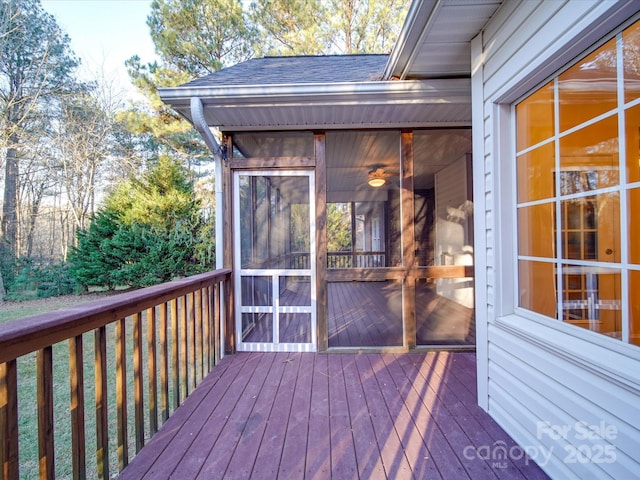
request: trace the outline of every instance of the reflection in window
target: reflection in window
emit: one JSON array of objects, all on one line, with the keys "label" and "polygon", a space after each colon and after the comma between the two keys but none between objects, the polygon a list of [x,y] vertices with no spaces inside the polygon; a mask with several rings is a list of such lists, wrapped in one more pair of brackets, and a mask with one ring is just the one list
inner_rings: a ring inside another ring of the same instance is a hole
[{"label": "reflection in window", "polygon": [[617,64],[616,41],[612,39],[594,52],[584,58],[557,78],[560,133],[612,110],[617,107],[617,75],[616,68]]},{"label": "reflection in window", "polygon": [[563,321],[620,339],[622,335],[621,318],[621,293],[620,274],[619,270],[606,267],[592,267],[567,264],[563,266]]},{"label": "reflection in window", "polygon": [[[625,78],[624,84],[618,83],[616,39],[612,39],[516,106],[518,146],[517,165],[518,205],[519,307],[627,342],[639,344],[640,296],[635,294],[640,282],[640,226],[636,220],[640,207],[640,190],[634,182],[640,181],[640,109],[636,106],[617,112],[618,98],[637,99],[639,71],[633,52],[639,51],[640,36],[637,23],[622,34]],[[553,98],[558,118],[530,114],[537,110],[542,111],[543,100]],[[532,138],[544,140],[539,132],[551,129],[555,123],[559,125],[559,133],[538,147]],[[627,146],[622,156],[618,150],[621,144]],[[554,152],[557,145],[560,156],[556,159]],[[547,121],[547,129],[540,123],[541,119]],[[621,133],[618,126],[625,124],[625,130]],[[621,219],[625,210],[629,220]],[[570,128],[576,129],[568,134],[563,133]],[[621,176],[621,163],[626,171]],[[621,237],[622,230],[627,233],[626,238]]]}]

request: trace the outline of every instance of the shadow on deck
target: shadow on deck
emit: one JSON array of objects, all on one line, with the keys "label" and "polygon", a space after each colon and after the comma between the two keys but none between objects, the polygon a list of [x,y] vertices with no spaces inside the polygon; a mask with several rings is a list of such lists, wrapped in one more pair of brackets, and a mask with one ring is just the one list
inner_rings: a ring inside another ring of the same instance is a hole
[{"label": "shadow on deck", "polygon": [[[230,479],[319,478],[348,479],[389,478],[456,479],[548,478],[533,461],[522,457],[522,449],[476,404],[475,353],[430,352],[418,354],[384,354],[240,353],[225,357],[121,474],[121,479],[150,479],[175,478]],[[500,453],[500,446],[512,454],[499,460],[482,458]]]}]

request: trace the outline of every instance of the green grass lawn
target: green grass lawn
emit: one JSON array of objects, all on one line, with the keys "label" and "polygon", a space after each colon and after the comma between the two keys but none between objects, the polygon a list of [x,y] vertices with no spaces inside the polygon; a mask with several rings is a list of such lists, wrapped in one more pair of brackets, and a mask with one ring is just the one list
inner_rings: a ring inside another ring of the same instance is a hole
[{"label": "green grass lawn", "polygon": [[[37,394],[35,353],[18,358],[18,387],[20,478],[29,479],[38,477]],[[70,396],[68,354],[68,341],[54,345],[53,351],[54,417],[55,428],[56,478],[63,479],[72,478],[71,446],[69,402]],[[94,363],[94,332],[89,332],[83,336],[83,344],[85,399],[85,429],[87,460],[87,478],[97,478],[95,449],[96,443],[95,412]],[[113,324],[107,326],[107,356],[109,435],[110,442],[109,449],[110,474],[117,477],[118,467],[116,439],[115,374],[115,328]],[[12,302],[0,306],[0,323],[14,320],[94,299],[92,296],[68,296],[44,301]],[[133,396],[132,320],[128,319],[126,327],[127,331],[127,358],[129,458],[133,458],[135,451],[134,411]],[[147,335],[146,321],[143,317],[143,346],[145,398],[145,412],[148,412],[148,397],[146,393],[146,381]],[[149,430],[147,417],[146,422],[147,438]]]},{"label": "green grass lawn", "polygon": [[94,300],[105,295],[104,293],[92,293],[84,295],[70,295],[17,302],[5,302],[0,305],[0,324],[10,321],[51,311],[69,306]]}]

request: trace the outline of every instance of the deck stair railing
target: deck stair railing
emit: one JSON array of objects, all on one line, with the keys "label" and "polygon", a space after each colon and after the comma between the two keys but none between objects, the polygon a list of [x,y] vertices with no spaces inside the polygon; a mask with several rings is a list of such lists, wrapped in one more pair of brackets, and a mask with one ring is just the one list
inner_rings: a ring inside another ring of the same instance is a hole
[{"label": "deck stair railing", "polygon": [[[66,458],[72,458],[72,478],[110,478],[109,446],[116,445],[119,471],[129,463],[130,425],[135,432],[135,454],[139,451],[219,360],[221,324],[231,304],[228,285],[231,270],[225,269],[210,272],[138,290],[123,293],[59,310],[0,325],[0,480],[12,480],[31,475],[21,471],[19,449],[24,447],[19,441],[19,408],[25,398],[18,399],[19,378],[18,359],[31,361],[35,352],[37,396],[26,400],[37,403],[37,434],[39,478],[55,478],[54,433],[62,427],[72,437]],[[54,348],[61,342],[68,342],[69,426],[54,425],[54,401]],[[95,391],[95,440],[85,438],[85,421],[89,400],[85,398],[85,390]],[[88,445],[96,445],[95,464],[97,472],[87,472]],[[83,353],[83,334],[92,335],[94,348],[93,357]],[[109,428],[112,407],[114,390],[117,428]],[[84,362],[92,365],[94,371],[85,373]],[[85,385],[85,378],[93,377],[93,386]],[[108,366],[108,357],[114,359],[114,367]],[[110,438],[110,431],[116,430],[116,438]],[[132,409],[133,423],[128,416]]]}]

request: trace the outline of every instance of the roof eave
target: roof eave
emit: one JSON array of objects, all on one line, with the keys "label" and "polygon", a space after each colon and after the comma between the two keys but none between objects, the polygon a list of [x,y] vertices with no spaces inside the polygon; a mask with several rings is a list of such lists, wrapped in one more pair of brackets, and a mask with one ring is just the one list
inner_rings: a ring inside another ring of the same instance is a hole
[{"label": "roof eave", "polygon": [[426,29],[429,19],[433,17],[434,13],[442,3],[442,0],[414,0],[411,4],[401,31],[390,55],[382,77],[383,80],[400,79],[404,79],[415,51],[424,35],[427,33]]},{"label": "roof eave", "polygon": [[[304,108],[342,106],[354,105],[360,107],[368,105],[378,108],[387,106],[391,108],[443,104],[470,104],[470,79],[449,79],[447,80],[427,80],[398,82],[394,81],[379,81],[352,83],[229,86],[177,87],[160,89],[160,95],[163,101],[169,104],[191,122],[190,107],[191,98],[196,97],[201,100],[204,108],[247,108]],[[319,121],[298,127],[319,128],[326,124]],[[226,126],[210,124],[210,126],[223,128]],[[256,129],[255,124],[246,128]],[[235,124],[236,129],[243,127]]]}]

